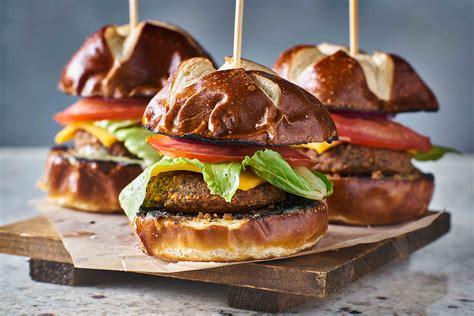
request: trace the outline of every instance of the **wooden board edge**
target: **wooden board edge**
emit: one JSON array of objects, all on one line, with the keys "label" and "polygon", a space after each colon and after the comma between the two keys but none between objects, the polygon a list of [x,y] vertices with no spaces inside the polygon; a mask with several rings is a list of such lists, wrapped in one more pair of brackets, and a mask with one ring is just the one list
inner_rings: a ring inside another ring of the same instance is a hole
[{"label": "wooden board edge", "polygon": [[34,259],[44,260],[62,263],[68,263],[72,264],[72,259],[71,257],[65,248],[61,240],[52,240],[47,238],[31,236],[33,237],[18,237],[18,235],[3,233],[2,232],[0,240],[0,253],[33,258]]},{"label": "wooden board edge", "polygon": [[235,308],[255,311],[269,313],[280,313],[285,312],[292,308],[296,307],[312,299],[312,297],[269,291],[258,289],[249,288],[234,286],[230,286],[227,295],[227,302],[230,307]]}]

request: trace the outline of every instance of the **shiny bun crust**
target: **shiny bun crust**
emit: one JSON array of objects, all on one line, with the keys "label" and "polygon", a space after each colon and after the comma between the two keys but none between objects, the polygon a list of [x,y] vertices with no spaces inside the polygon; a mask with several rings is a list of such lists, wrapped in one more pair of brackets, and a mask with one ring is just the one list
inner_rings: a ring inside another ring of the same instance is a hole
[{"label": "shiny bun crust", "polygon": [[179,261],[215,261],[219,262],[242,261],[256,259],[266,259],[291,255],[313,246],[324,234],[328,227],[326,206],[322,203],[316,202],[311,204],[301,205],[296,205],[278,214],[263,214],[259,216],[236,218],[211,218],[174,215],[167,213],[159,215],[140,215],[135,219],[134,227],[144,252],[151,256],[166,260]]},{"label": "shiny bun crust", "polygon": [[379,225],[392,224],[417,219],[426,213],[429,204],[431,200],[434,188],[434,177],[430,174],[421,174],[421,176],[413,180],[405,180],[392,178],[382,179],[376,179],[356,177],[330,177],[334,184],[334,193],[327,199],[329,216],[329,221],[333,223],[339,223],[364,226],[369,225]]},{"label": "shiny bun crust", "polygon": [[392,113],[416,111],[438,111],[438,101],[430,89],[407,61],[396,55],[377,52],[371,55],[361,52],[355,56],[350,56],[346,47],[323,43],[317,46],[313,45],[302,45],[296,46],[282,53],[274,65],[274,70],[281,76],[295,83],[309,91],[324,103],[331,110],[343,110]]},{"label": "shiny bun crust", "polygon": [[121,26],[107,25],[87,38],[81,47],[73,56],[64,69],[58,86],[64,93],[86,97],[126,98],[131,97],[151,97],[157,93],[167,81],[169,76],[181,61],[192,57],[201,56],[211,58],[198,43],[186,32],[174,26],[162,22],[152,21],[141,22],[131,33],[128,25]]},{"label": "shiny bun crust", "polygon": [[285,145],[314,142],[331,141],[337,137],[335,126],[327,110],[314,96],[297,86],[277,76],[269,69],[249,61],[242,60],[242,68],[232,69],[230,59],[218,70],[214,69],[211,62],[204,58],[193,58],[182,63],[170,78],[169,83],[150,102],[145,112],[142,124],[153,132],[174,136],[215,141],[222,141],[258,145]]},{"label": "shiny bun crust", "polygon": [[48,198],[55,203],[83,211],[108,213],[117,212],[122,212],[118,199],[119,192],[130,182],[142,172],[141,166],[137,164],[128,164],[109,161],[89,160],[75,157],[65,148],[54,148],[50,150],[46,163],[43,176],[38,186],[48,192]]}]

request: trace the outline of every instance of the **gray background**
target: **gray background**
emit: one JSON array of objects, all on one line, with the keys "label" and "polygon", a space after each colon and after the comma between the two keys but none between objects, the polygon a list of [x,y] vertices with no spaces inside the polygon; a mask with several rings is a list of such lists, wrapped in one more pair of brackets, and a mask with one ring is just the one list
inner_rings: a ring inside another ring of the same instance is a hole
[{"label": "gray background", "polygon": [[[61,94],[55,87],[63,66],[88,35],[106,23],[126,23],[128,18],[128,1],[124,0],[0,0],[0,119],[1,127],[0,146],[35,146],[52,144],[54,133],[60,128],[52,121],[52,115],[74,102],[75,98]],[[397,119],[420,132],[431,136],[434,143],[453,146],[465,152],[473,152],[473,1],[469,0],[382,0],[360,0],[359,5],[360,47],[369,51],[376,49],[396,53],[406,58],[417,70],[436,94],[442,109],[436,114],[419,113],[398,115]],[[282,50],[299,43],[318,43],[324,40],[347,45],[348,39],[347,0],[246,0],[242,56],[270,66]],[[141,19],[159,19],[180,25],[194,35],[219,62],[232,51],[234,0],[201,0],[149,1],[141,0]]]}]

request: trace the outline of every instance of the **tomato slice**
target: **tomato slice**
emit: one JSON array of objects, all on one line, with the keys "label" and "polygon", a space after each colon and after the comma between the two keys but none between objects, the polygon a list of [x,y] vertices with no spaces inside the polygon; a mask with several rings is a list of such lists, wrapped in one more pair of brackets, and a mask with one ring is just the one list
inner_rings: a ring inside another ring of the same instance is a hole
[{"label": "tomato slice", "polygon": [[[202,162],[209,163],[216,163],[233,161],[238,162],[242,161],[247,156],[251,156],[257,151],[266,149],[265,147],[237,145],[234,146],[209,144],[195,141],[177,139],[162,135],[147,137],[147,142],[156,150],[165,155],[171,157],[176,158],[180,157],[193,159],[197,159]],[[284,147],[273,147],[268,149],[276,151],[281,154],[284,159],[292,166],[303,166],[311,168],[315,165],[314,161],[292,148],[286,146]]]},{"label": "tomato slice", "polygon": [[395,150],[408,150],[429,151],[432,146],[429,138],[419,134],[407,127],[383,117],[364,118],[360,117],[349,117],[331,113],[337,129],[340,140],[369,147],[390,149]]},{"label": "tomato slice", "polygon": [[139,120],[141,119],[149,101],[148,99],[111,99],[89,98],[83,98],[67,108],[63,111],[56,114],[54,118],[57,122],[63,125],[69,124],[73,122],[86,121],[111,120]]}]

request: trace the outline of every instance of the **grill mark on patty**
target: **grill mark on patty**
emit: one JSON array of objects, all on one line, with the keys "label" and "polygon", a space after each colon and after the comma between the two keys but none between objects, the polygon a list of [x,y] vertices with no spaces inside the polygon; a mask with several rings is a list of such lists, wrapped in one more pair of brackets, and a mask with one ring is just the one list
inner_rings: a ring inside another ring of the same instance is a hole
[{"label": "grill mark on patty", "polygon": [[247,191],[237,190],[231,202],[227,202],[220,196],[211,194],[201,174],[192,172],[182,171],[174,171],[162,173],[152,178],[149,183],[147,189],[147,194],[143,205],[145,208],[162,207],[167,210],[175,212],[207,212],[218,213],[247,212],[284,201],[286,198],[286,193],[268,183],[263,184]]},{"label": "grill mark on patty", "polygon": [[113,156],[117,156],[126,157],[134,159],[139,159],[137,156],[129,152],[127,148],[124,146],[123,142],[118,141],[114,143],[109,147],[105,147],[96,137],[89,133],[83,130],[78,130],[75,135],[74,140],[74,149],[79,150],[82,148],[87,147],[96,149],[98,151],[105,151],[109,154]]},{"label": "grill mark on patty", "polygon": [[326,173],[353,174],[365,174],[380,171],[385,174],[409,174],[416,170],[411,162],[411,157],[407,152],[384,149],[371,148],[352,144],[341,144],[313,157],[317,163],[315,169],[321,172]]}]

